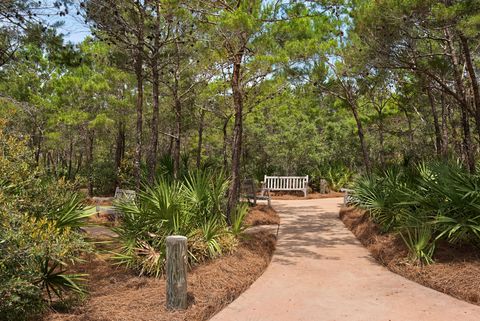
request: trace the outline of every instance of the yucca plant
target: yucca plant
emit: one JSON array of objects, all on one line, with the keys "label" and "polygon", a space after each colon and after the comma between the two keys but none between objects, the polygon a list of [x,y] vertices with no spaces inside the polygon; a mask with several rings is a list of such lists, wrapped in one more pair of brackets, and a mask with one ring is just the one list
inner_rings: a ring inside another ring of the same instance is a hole
[{"label": "yucca plant", "polygon": [[95,212],[94,207],[85,207],[82,200],[77,193],[72,193],[67,199],[63,206],[49,214],[50,218],[54,219],[57,227],[61,229],[69,227],[70,228],[77,229],[82,227],[86,225],[86,218],[92,216]]},{"label": "yucca plant", "polygon": [[244,225],[245,218],[248,213],[249,207],[248,203],[239,203],[235,209],[234,214],[232,217],[232,223],[230,227],[230,233],[234,235],[234,236],[238,236],[242,234],[246,228],[245,223]]},{"label": "yucca plant", "polygon": [[47,255],[40,264],[41,275],[36,282],[47,294],[50,302],[53,298],[52,294],[55,294],[58,298],[62,298],[63,293],[66,291],[72,291],[81,294],[85,294],[87,292],[80,286],[81,282],[85,281],[86,274],[67,274],[65,269],[62,268],[66,265],[58,260],[51,260]]}]

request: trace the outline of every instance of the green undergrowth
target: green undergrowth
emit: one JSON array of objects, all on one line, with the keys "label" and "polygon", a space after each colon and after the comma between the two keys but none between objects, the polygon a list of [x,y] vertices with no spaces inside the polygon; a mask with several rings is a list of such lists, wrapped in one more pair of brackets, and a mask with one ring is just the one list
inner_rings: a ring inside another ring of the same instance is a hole
[{"label": "green undergrowth", "polygon": [[422,264],[428,264],[433,262],[436,245],[440,240],[452,245],[480,245],[480,175],[467,172],[461,165],[456,163],[431,162],[409,167],[391,167],[383,172],[358,178],[354,185],[353,204],[367,211],[372,220],[379,225],[382,231],[388,233],[398,233],[404,241],[409,250],[412,259]]}]

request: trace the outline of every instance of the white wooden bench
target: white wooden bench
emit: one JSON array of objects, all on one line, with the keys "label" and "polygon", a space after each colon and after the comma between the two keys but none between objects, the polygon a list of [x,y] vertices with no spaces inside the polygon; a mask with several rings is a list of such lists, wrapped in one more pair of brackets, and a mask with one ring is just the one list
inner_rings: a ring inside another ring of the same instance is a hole
[{"label": "white wooden bench", "polygon": [[[118,186],[115,191],[114,197],[112,199],[111,197],[107,198],[94,197],[93,199],[96,201],[110,201],[114,202],[120,200],[132,201],[135,200],[136,194],[137,193],[133,190],[120,189]],[[97,204],[96,207],[97,217],[101,212],[110,216],[114,216],[115,217],[117,213],[116,212],[113,206],[102,206]]]},{"label": "white wooden bench", "polygon": [[265,191],[302,191],[307,198],[308,179],[309,179],[308,175],[306,176],[266,176],[265,174],[262,184],[262,197]]}]

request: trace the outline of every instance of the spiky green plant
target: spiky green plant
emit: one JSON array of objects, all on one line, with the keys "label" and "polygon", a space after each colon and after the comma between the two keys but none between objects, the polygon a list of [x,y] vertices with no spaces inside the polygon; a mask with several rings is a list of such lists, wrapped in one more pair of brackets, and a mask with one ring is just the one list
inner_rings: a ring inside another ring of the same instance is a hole
[{"label": "spiky green plant", "polygon": [[188,249],[188,258],[191,265],[217,256],[226,251],[230,250],[232,242],[224,214],[225,204],[225,197],[228,186],[228,181],[223,174],[206,171],[187,172],[183,180],[159,180],[154,186],[145,186],[143,191],[138,194],[135,201],[115,203],[116,210],[122,213],[123,218],[120,226],[115,229],[119,236],[123,247],[116,256],[117,262],[139,271],[140,273],[158,276],[163,272],[165,257],[166,237],[170,235],[184,235],[189,238]]},{"label": "spiky green plant", "polygon": [[245,223],[244,225],[245,218],[248,213],[249,207],[248,203],[241,203],[236,206],[233,216],[232,214],[232,223],[230,227],[230,233],[234,235],[234,236],[238,236],[242,234],[246,228]]},{"label": "spiky green plant", "polygon": [[435,243],[433,239],[431,227],[427,224],[422,224],[417,226],[409,227],[404,228],[400,233],[400,235],[409,250],[410,256],[412,260],[421,264],[429,264],[433,263],[433,256],[435,248]]},{"label": "spiky green plant", "polygon": [[480,244],[480,176],[476,174],[471,174],[459,163],[431,162],[424,162],[411,167],[390,169],[379,175],[368,177],[360,177],[355,184],[354,202],[357,206],[368,210],[373,220],[379,224],[384,231],[398,230],[410,251],[413,258],[421,260],[425,263],[429,263],[434,251],[436,241],[442,239],[454,244]]},{"label": "spiky green plant", "polygon": [[81,286],[80,284],[85,281],[86,274],[67,274],[64,268],[66,266],[64,263],[57,260],[52,260],[48,257],[44,257],[42,262],[40,262],[40,270],[41,272],[39,278],[35,281],[47,294],[50,301],[52,300],[52,294],[55,294],[58,298],[62,298],[62,294],[66,291],[72,291],[81,294],[85,294],[86,292]]}]

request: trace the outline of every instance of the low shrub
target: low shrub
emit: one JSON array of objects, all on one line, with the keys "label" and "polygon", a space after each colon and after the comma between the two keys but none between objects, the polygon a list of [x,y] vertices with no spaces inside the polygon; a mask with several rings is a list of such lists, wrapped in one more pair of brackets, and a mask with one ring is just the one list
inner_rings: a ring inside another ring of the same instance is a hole
[{"label": "low shrub", "polygon": [[237,245],[237,237],[242,231],[246,208],[241,206],[235,211],[233,228],[228,226],[224,215],[226,202],[225,196],[228,188],[228,181],[223,174],[205,171],[190,172],[181,180],[160,180],[152,186],[146,186],[143,191],[139,193],[135,201],[118,203],[116,207],[123,217],[121,224],[116,230],[122,243],[122,250],[115,256],[119,264],[123,264],[137,271],[141,274],[158,276],[163,273],[165,261],[166,237],[170,235],[184,235],[188,237],[188,262],[192,265],[218,256],[223,253],[229,252]]},{"label": "low shrub", "polygon": [[311,181],[310,185],[314,191],[320,191],[320,179],[324,179],[327,181],[329,189],[333,191],[340,191],[340,189],[348,186],[352,181],[354,176],[354,172],[348,167],[344,165],[340,164],[329,164],[327,165],[321,165],[316,168],[312,173],[310,181]]},{"label": "low shrub", "polygon": [[374,222],[378,223],[384,232],[399,232],[409,249],[413,258],[419,262],[428,263],[432,262],[436,242],[441,239],[451,244],[473,244],[477,245],[480,241],[480,175],[467,172],[459,163],[453,163],[431,162],[432,163],[421,163],[413,167],[393,167],[379,174],[368,176],[363,176],[356,180],[354,186],[353,203],[357,206],[367,210]]},{"label": "low shrub", "polygon": [[72,185],[62,180],[57,182],[47,179],[44,174],[37,170],[24,141],[6,135],[0,130],[0,213],[0,320],[23,320],[34,319],[46,308],[51,300],[58,298],[62,299],[66,293],[82,293],[79,283],[83,276],[67,274],[66,269],[79,260],[81,253],[92,250],[79,229],[84,223],[84,218],[89,215],[82,204],[82,200],[74,193]]}]

